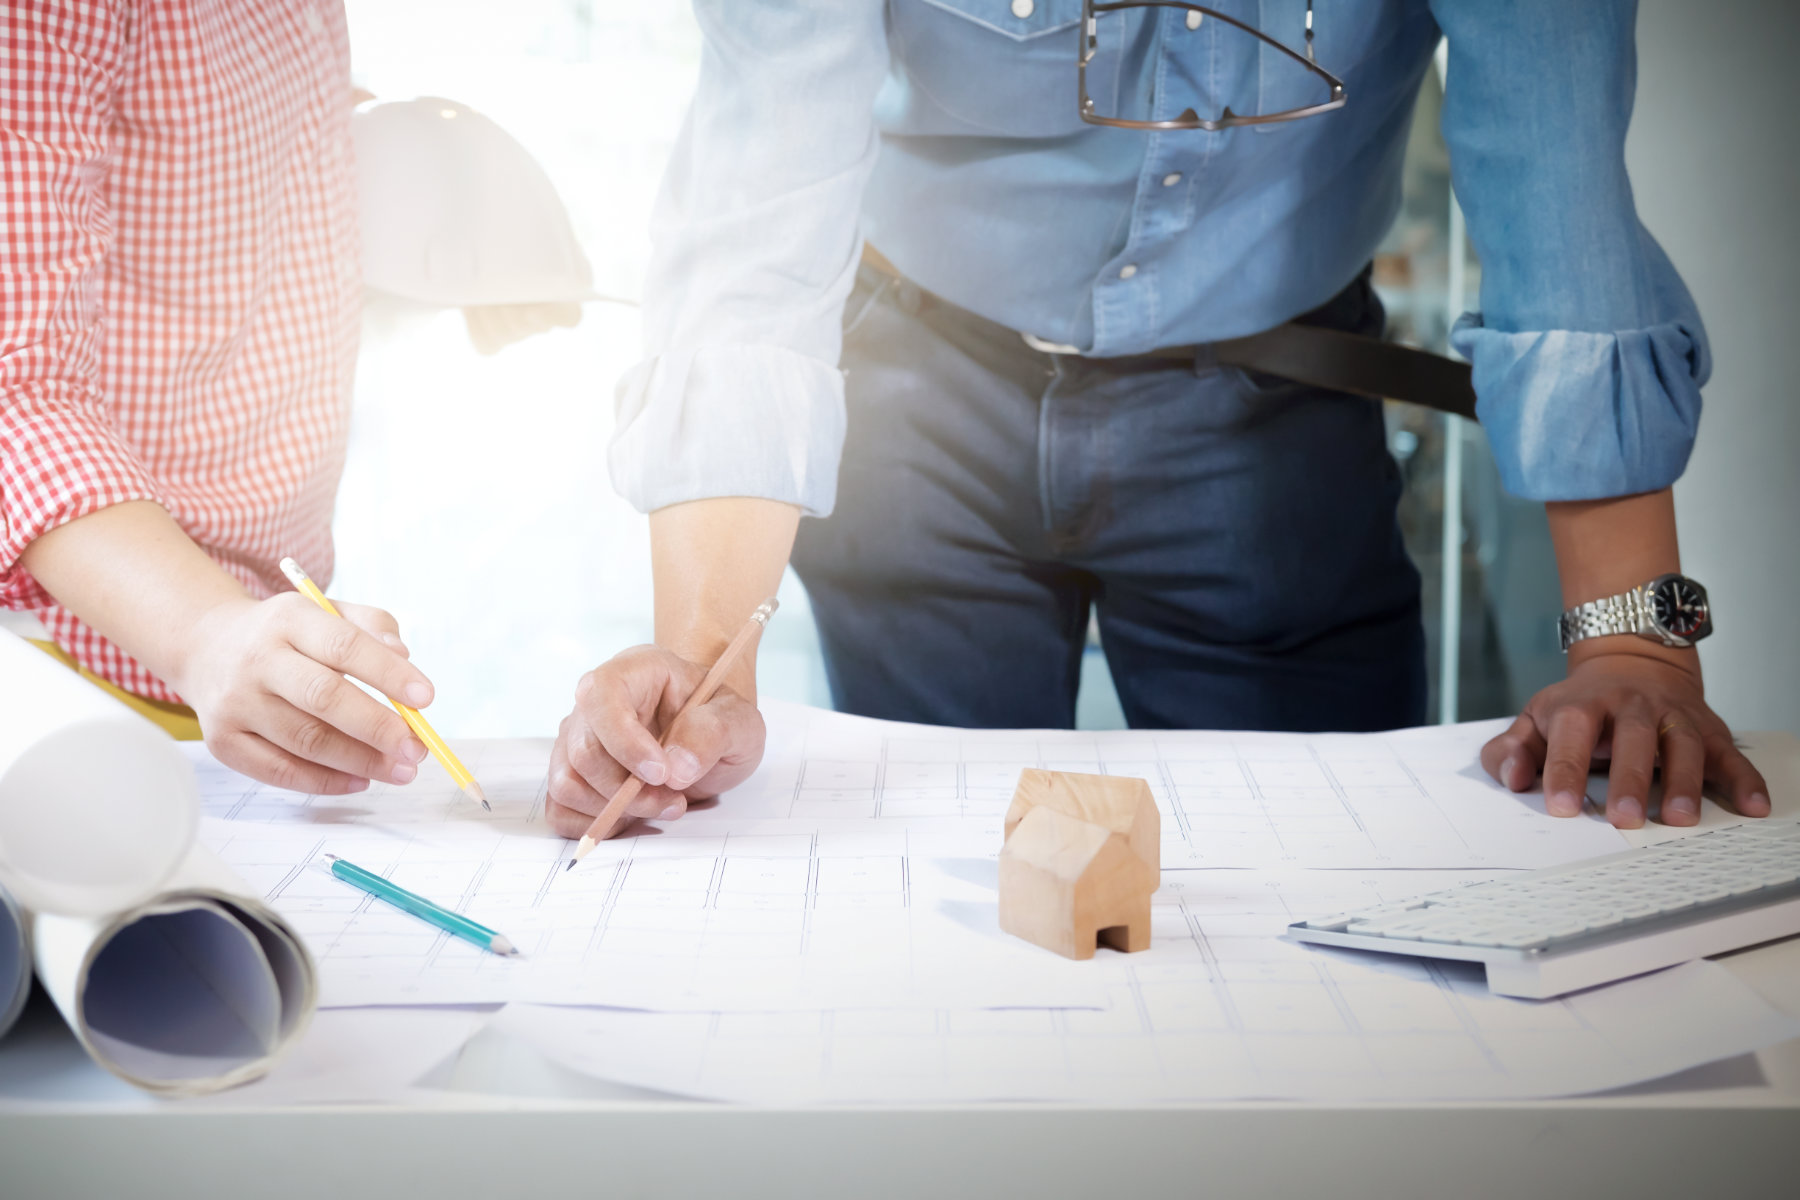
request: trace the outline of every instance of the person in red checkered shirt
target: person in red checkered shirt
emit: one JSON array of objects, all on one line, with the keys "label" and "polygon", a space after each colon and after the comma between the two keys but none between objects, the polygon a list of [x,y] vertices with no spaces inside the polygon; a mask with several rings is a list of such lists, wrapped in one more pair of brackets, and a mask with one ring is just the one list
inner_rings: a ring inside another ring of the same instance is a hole
[{"label": "person in red checkered shirt", "polygon": [[349,125],[351,94],[346,26],[339,0],[241,0],[206,6],[167,0],[10,0],[0,11],[0,607],[36,613],[67,657],[93,675],[167,710],[189,704],[215,756],[257,779],[316,794],[358,791],[372,779],[409,783],[426,752],[398,715],[343,679],[346,673],[418,708],[432,700],[432,684],[409,660],[391,615],[342,604],[348,622],[330,617],[284,586],[276,563],[291,553],[322,581],[330,578],[332,504],[344,459],[361,296]]}]

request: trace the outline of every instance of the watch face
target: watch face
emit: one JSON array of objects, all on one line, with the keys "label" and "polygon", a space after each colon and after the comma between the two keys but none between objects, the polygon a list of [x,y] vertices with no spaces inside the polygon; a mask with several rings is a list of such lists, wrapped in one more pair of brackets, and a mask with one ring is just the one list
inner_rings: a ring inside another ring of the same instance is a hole
[{"label": "watch face", "polygon": [[1651,607],[1656,622],[1672,635],[1690,639],[1707,623],[1708,613],[1705,595],[1696,584],[1686,578],[1674,576],[1659,580],[1651,594]]}]

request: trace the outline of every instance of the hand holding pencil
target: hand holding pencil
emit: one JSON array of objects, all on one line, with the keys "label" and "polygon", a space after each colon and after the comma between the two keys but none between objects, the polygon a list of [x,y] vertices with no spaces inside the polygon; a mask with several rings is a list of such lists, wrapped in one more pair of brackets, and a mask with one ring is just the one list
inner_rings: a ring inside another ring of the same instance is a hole
[{"label": "hand holding pencil", "polygon": [[[385,692],[391,705],[416,737],[418,745],[422,748],[417,757],[422,760],[425,751],[436,757],[460,789],[484,809],[492,810],[482,790],[472,775],[414,706],[404,703],[391,692]],[[298,591],[320,609],[334,617],[342,615],[294,559],[285,557],[280,564],[281,569]],[[420,704],[430,702],[429,684],[425,690],[406,694]],[[409,773],[400,782],[410,782],[413,775]]]},{"label": "hand holding pencil", "polygon": [[685,810],[689,794],[708,797],[737,784],[755,768],[762,750],[762,721],[751,698],[722,686],[735,668],[749,662],[749,653],[777,604],[772,598],[758,606],[707,670],[657,645],[632,648],[583,678],[577,693],[577,710],[564,722],[552,753],[546,813],[553,830],[566,837],[583,837],[577,858],[632,817],[676,818]]}]

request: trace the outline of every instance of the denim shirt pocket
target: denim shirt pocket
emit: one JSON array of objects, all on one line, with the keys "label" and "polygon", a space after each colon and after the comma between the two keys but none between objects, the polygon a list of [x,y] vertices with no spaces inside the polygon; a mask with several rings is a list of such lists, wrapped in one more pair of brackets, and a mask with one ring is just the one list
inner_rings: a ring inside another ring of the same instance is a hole
[{"label": "denim shirt pocket", "polygon": [[[1371,0],[1350,4],[1315,4],[1314,47],[1317,64],[1342,80],[1389,41],[1418,6],[1408,0]],[[1324,80],[1272,46],[1257,46],[1256,106],[1252,111],[1262,114],[1291,110],[1322,102],[1329,98],[1329,88]],[[1257,0],[1257,28],[1299,54],[1305,54],[1306,0]],[[1251,126],[1256,134],[1267,135],[1302,127],[1306,123],[1283,122]]]},{"label": "denim shirt pocket", "polygon": [[1081,17],[1081,0],[917,0],[921,4],[951,13],[1019,42],[1028,41],[1076,25]]},{"label": "denim shirt pocket", "polygon": [[946,113],[977,131],[1004,136],[1060,136],[1083,128],[1076,110],[1076,80],[1081,0],[891,0],[890,39],[897,62],[912,83]]}]

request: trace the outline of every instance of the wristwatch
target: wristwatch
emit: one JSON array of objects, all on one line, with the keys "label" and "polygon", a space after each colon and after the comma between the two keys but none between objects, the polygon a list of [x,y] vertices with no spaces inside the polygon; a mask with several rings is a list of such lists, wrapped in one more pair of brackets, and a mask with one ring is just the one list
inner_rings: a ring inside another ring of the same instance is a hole
[{"label": "wristwatch", "polygon": [[1695,580],[1670,572],[1621,594],[1587,602],[1563,612],[1559,622],[1561,647],[1565,654],[1573,643],[1589,637],[1634,633],[1672,647],[1688,648],[1714,631],[1706,589]]}]

